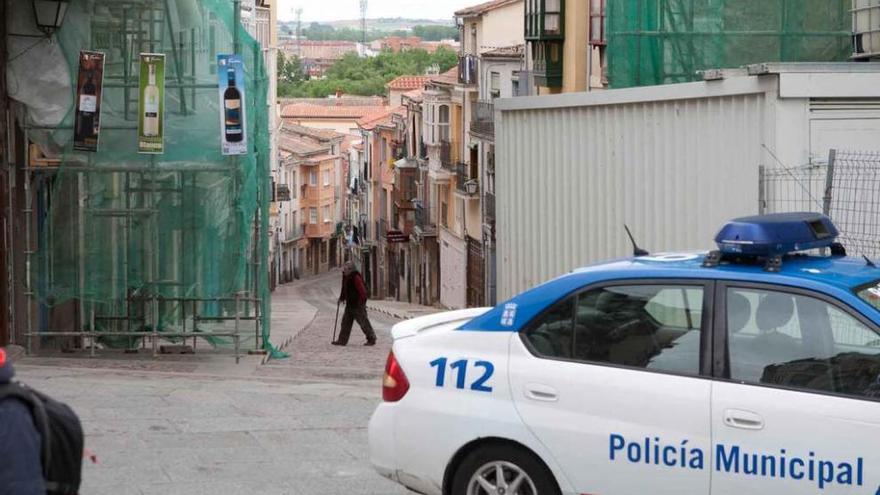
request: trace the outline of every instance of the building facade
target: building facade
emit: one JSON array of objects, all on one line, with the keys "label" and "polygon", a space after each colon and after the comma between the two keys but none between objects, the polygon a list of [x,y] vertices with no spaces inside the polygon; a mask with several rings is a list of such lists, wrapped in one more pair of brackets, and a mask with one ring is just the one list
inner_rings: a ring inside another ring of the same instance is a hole
[{"label": "building facade", "polygon": [[345,136],[330,130],[322,130],[286,123],[279,134],[280,164],[280,176],[276,191],[282,191],[282,197],[275,196],[280,205],[279,256],[280,269],[279,282],[285,283],[304,276],[322,273],[341,264],[343,242],[341,198],[346,184],[342,181],[343,161],[342,145]]}]

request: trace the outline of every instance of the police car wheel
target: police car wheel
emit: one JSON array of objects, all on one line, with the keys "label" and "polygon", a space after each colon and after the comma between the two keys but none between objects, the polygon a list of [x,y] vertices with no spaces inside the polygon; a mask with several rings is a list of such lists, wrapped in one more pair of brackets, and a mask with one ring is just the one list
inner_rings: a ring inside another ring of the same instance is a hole
[{"label": "police car wheel", "polygon": [[560,493],[548,469],[532,455],[515,447],[496,445],[491,445],[479,449],[466,456],[454,475],[452,495],[552,495]]}]

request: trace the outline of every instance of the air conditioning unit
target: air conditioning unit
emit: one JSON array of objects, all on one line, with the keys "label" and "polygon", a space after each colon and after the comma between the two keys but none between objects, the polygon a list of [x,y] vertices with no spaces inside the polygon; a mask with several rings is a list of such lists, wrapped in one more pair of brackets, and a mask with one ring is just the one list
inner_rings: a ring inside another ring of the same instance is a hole
[{"label": "air conditioning unit", "polygon": [[853,59],[863,59],[876,58],[880,57],[880,0],[852,0],[853,30]]}]

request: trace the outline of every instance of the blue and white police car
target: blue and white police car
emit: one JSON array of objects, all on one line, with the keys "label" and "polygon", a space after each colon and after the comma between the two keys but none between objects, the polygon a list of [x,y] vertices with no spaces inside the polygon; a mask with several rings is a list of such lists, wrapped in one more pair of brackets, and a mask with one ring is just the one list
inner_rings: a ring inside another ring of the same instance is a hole
[{"label": "blue and white police car", "polygon": [[376,409],[369,426],[371,461],[381,474],[423,494],[464,495],[629,494],[880,494],[880,271],[869,259],[849,258],[835,241],[838,231],[826,216],[812,214],[788,214],[736,219],[725,226],[717,236],[718,251],[696,254],[642,256],[590,266],[534,288],[497,307],[448,312],[399,323],[392,330],[394,340],[383,383],[383,403]]}]

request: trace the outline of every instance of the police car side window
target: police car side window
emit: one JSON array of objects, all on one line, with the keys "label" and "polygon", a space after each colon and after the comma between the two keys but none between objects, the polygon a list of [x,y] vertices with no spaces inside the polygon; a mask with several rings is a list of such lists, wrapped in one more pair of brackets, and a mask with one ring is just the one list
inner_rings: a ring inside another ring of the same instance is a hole
[{"label": "police car side window", "polygon": [[698,286],[657,285],[641,285],[605,287],[580,294],[577,307],[574,334],[574,359],[635,367],[653,370],[699,375],[700,334],[702,319],[703,288]]},{"label": "police car side window", "polygon": [[571,296],[553,306],[529,325],[525,332],[525,336],[537,353],[546,357],[570,358],[572,347],[572,332],[573,328],[572,321],[575,296]]},{"label": "police car side window", "polygon": [[727,320],[730,361],[730,377],[735,380],[862,397],[880,398],[880,335],[847,313],[821,299],[795,294],[763,290],[729,288],[727,292]]}]

